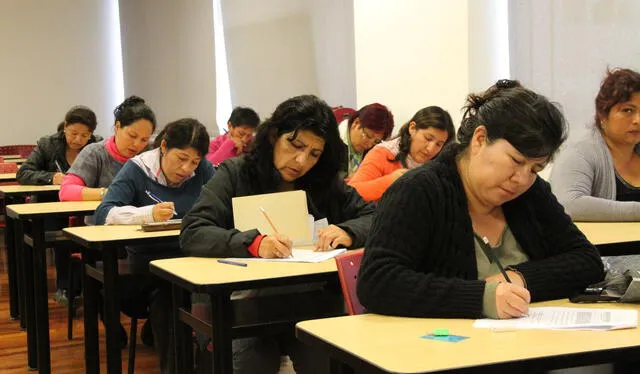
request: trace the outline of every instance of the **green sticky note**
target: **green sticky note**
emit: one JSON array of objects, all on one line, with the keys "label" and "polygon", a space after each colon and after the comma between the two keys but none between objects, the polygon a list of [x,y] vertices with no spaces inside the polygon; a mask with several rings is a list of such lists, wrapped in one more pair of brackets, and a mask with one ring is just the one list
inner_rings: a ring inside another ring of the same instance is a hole
[{"label": "green sticky note", "polygon": [[434,328],[433,335],[436,336],[448,336],[449,334],[449,330],[444,328],[436,328],[435,330]]}]

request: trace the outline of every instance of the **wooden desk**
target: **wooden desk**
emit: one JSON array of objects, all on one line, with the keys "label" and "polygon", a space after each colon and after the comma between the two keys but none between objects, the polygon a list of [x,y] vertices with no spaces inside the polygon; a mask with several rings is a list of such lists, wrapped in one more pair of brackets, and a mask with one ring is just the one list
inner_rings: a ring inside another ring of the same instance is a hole
[{"label": "wooden desk", "polygon": [[[328,353],[334,358],[354,369],[369,373],[451,373],[480,372],[484,369],[493,372],[522,372],[526,369],[543,370],[603,363],[626,359],[636,359],[640,353],[640,328],[615,331],[576,331],[520,330],[509,332],[495,332],[490,329],[477,329],[472,327],[473,319],[427,319],[394,317],[371,314],[359,315],[298,322],[296,331],[298,339],[310,346]],[[532,306],[556,306],[602,308],[628,308],[640,311],[640,304],[572,304],[567,299],[543,303],[537,303]],[[437,328],[448,328],[451,334],[466,336],[470,338],[457,343],[442,342],[419,338]]]},{"label": "wooden desk", "polygon": [[627,255],[632,254],[640,254],[640,222],[575,222],[576,226],[583,232],[589,241],[596,245],[603,256]]},{"label": "wooden desk", "polygon": [[[63,231],[69,238],[83,247],[83,263],[85,268],[83,281],[84,293],[84,311],[85,367],[86,373],[99,373],[99,361],[98,302],[99,282],[104,284],[104,297],[107,358],[107,373],[122,373],[120,337],[120,312],[117,288],[118,266],[117,251],[127,245],[142,245],[167,242],[178,238],[180,231],[175,230],[148,232],[142,232],[139,225],[111,225],[109,226],[90,226],[66,228]],[[101,253],[103,264],[102,270],[96,270],[95,254]]]},{"label": "wooden desk", "polygon": [[15,163],[19,164],[23,163],[27,161],[27,158],[11,158],[7,159],[5,158],[4,162],[7,163]]},{"label": "wooden desk", "polygon": [[17,180],[16,177],[16,173],[0,173],[0,182],[12,182]]},{"label": "wooden desk", "polygon": [[[200,293],[208,293],[211,299],[212,317],[210,333],[213,341],[213,354],[214,373],[232,373],[232,339],[237,336],[251,336],[247,328],[235,327],[230,296],[233,291],[278,286],[337,280],[337,269],[333,259],[320,263],[247,262],[249,266],[243,267],[219,263],[216,258],[204,258],[186,257],[180,258],[152,261],[149,266],[152,273],[172,283],[173,302],[174,338],[177,372],[187,372],[185,360],[189,357],[189,329],[180,328],[182,321],[195,328],[206,323],[185,312],[183,302],[185,298],[184,290]],[[257,329],[261,326],[251,326],[251,329]]]},{"label": "wooden desk", "polygon": [[[16,252],[22,253],[22,260],[19,264],[21,277],[20,282],[24,287],[24,300],[26,319],[28,351],[28,365],[30,369],[38,368],[40,373],[50,373],[50,350],[46,261],[45,251],[46,247],[44,222],[46,218],[92,214],[99,205],[99,201],[84,201],[80,202],[54,202],[7,205],[7,216],[15,221]],[[31,236],[25,234],[25,228],[30,220],[31,224]]]},{"label": "wooden desk", "polygon": [[[20,285],[18,271],[20,260],[17,258],[22,254],[15,251],[15,237],[14,233],[15,227],[13,219],[7,216],[5,206],[12,203],[24,202],[24,198],[29,195],[34,195],[37,197],[54,197],[57,201],[57,196],[60,186],[52,185],[6,185],[0,187],[0,203],[1,209],[0,214],[5,216],[5,228],[4,232],[5,244],[7,248],[9,296],[10,312],[10,319],[17,319],[20,315],[19,300],[24,299],[20,297]],[[26,328],[26,322],[24,316],[21,319],[21,327]],[[12,174],[15,180],[15,173]]]},{"label": "wooden desk", "polygon": [[13,155],[0,155],[0,157],[4,158],[5,160],[10,159],[15,159],[24,158],[21,155],[17,154]]}]

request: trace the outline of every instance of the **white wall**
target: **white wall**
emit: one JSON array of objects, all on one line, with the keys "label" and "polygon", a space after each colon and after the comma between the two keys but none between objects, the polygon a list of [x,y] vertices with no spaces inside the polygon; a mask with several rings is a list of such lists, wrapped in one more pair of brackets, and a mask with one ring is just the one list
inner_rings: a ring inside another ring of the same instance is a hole
[{"label": "white wall", "polygon": [[234,106],[249,106],[255,109],[262,119],[271,114],[278,104],[290,97],[302,94],[318,94],[318,86],[316,76],[316,62],[314,57],[313,36],[311,30],[311,20],[304,1],[288,0],[259,1],[253,0],[222,0],[222,7],[231,91],[232,102]]},{"label": "white wall", "polygon": [[216,102],[213,27],[213,4],[211,0],[194,0],[184,1],[162,0],[138,0],[134,1],[120,1],[120,20],[121,24],[125,91],[127,96],[133,94],[143,97],[154,111],[161,129],[168,122],[184,117],[193,117],[205,124],[212,135],[218,133],[216,122]]},{"label": "white wall", "polygon": [[120,97],[117,71],[122,68],[116,64],[112,48],[118,30],[114,28],[114,18],[117,14],[117,1],[108,0],[102,1],[70,0],[49,1],[29,0],[0,0],[0,121],[2,132],[0,145],[19,144],[34,144],[39,137],[53,133],[69,107],[78,104],[87,105],[97,113],[99,123],[97,133],[106,135],[113,120],[112,111]]},{"label": "white wall", "polygon": [[356,65],[356,90],[358,107],[373,102],[379,102],[388,106],[394,114],[396,129],[410,118],[417,110],[430,105],[438,105],[449,111],[455,123],[459,123],[460,109],[469,90],[468,13],[467,0],[442,1],[438,0],[354,0],[354,10]]},{"label": "white wall", "polygon": [[510,2],[512,72],[515,78],[561,104],[570,126],[570,141],[578,140],[592,123],[595,111],[594,100],[607,67],[627,67],[640,71],[640,32],[636,21],[640,18],[640,3],[633,0],[519,0]]}]

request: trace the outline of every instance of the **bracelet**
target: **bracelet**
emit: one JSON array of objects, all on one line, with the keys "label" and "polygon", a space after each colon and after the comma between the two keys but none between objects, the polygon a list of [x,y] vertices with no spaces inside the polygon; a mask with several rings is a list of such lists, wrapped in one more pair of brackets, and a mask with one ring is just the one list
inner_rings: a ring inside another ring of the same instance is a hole
[{"label": "bracelet", "polygon": [[106,190],[106,188],[102,187],[101,189],[100,187],[99,194],[100,198],[103,198],[105,194]]},{"label": "bracelet", "polygon": [[507,268],[505,270],[511,271],[519,275],[523,282],[525,290],[526,288],[527,290],[527,283],[525,278],[523,274],[512,266],[507,266]]}]

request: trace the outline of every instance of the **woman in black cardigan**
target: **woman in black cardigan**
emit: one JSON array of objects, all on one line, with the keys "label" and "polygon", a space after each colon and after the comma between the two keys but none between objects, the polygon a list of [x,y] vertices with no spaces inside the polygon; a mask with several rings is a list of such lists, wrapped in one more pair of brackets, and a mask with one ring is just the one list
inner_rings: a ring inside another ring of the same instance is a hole
[{"label": "woman in black cardigan", "polygon": [[[315,96],[305,95],[291,98],[280,104],[269,119],[259,126],[252,147],[245,156],[230,159],[220,164],[214,176],[203,188],[199,199],[183,220],[180,241],[182,250],[191,256],[210,257],[287,257],[291,249],[291,241],[285,237],[261,235],[257,230],[240,231],[234,228],[232,205],[232,198],[236,197],[301,189],[306,192],[309,212],[316,219],[327,218],[330,226],[318,234],[317,250],[326,250],[338,247],[357,248],[363,246],[369,231],[375,206],[364,201],[354,189],[348,186],[338,175],[344,155],[343,145],[339,137],[337,123],[329,106]],[[278,337],[234,339],[234,373],[276,373],[280,365],[280,355],[289,354],[298,373],[323,372],[323,368],[317,364],[323,358],[311,358],[310,353],[290,334]],[[246,305],[255,305],[254,310],[235,311],[239,318],[256,312],[259,305],[261,313],[284,308],[293,314],[302,309],[313,310],[319,318],[324,313],[334,313],[344,308],[340,293],[320,287],[319,292],[299,292],[286,288],[268,291],[279,296],[266,306],[255,297],[255,304],[242,303]]]},{"label": "woman in black cardigan", "polygon": [[[603,278],[603,266],[596,249],[575,226],[550,191],[549,185],[536,175],[543,169],[566,138],[566,128],[561,112],[544,97],[522,87],[515,81],[501,80],[482,95],[469,95],[458,137],[459,144],[452,144],[433,162],[405,174],[383,196],[366,245],[357,287],[359,299],[370,312],[413,317],[489,318],[514,318],[527,313],[530,302],[563,298]],[[512,283],[507,283],[492,258],[494,253],[505,267]]]}]

